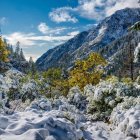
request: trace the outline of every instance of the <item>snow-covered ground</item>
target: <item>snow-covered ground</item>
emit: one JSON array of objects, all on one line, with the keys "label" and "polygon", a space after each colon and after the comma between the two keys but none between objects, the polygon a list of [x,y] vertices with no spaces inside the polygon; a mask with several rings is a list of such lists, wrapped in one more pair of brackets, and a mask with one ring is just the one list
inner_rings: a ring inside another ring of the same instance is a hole
[{"label": "snow-covered ground", "polygon": [[75,108],[75,106],[69,104],[66,99],[57,99],[52,102],[48,100],[42,99],[38,101],[34,101],[24,112],[16,112],[12,115],[8,115],[0,114],[0,139],[3,140],[19,140],[17,139],[24,140],[81,140],[82,138],[86,140],[132,140],[136,139],[139,140],[140,136],[140,105],[133,106],[129,109],[120,109],[122,106],[122,104],[119,105],[113,110],[110,121],[110,124],[99,121],[96,122],[88,121],[85,115]]},{"label": "snow-covered ground", "polygon": [[[125,83],[119,82],[114,78],[113,81],[101,81],[97,86],[87,85],[82,93],[77,87],[73,87],[69,92],[67,98],[60,96],[56,98],[52,99],[47,99],[43,97],[37,98],[32,102],[28,101],[28,100],[23,103],[19,100],[11,102],[12,110],[3,105],[5,105],[5,101],[7,97],[3,100],[1,95],[0,100],[3,104],[2,105],[0,116],[0,140],[65,140],[140,140],[140,86],[135,83],[133,89],[133,95],[131,92],[132,89],[130,85]],[[0,95],[5,92],[13,85],[19,84],[19,80],[23,75],[17,71],[13,70],[9,70],[5,75],[0,75],[1,79],[0,86]],[[30,82],[22,85],[21,92],[24,88],[24,91],[30,91],[34,94],[35,84]],[[101,113],[96,110],[96,108],[98,105],[102,107],[106,106],[113,109],[111,110],[112,114],[108,114],[108,109]],[[102,121],[98,118],[99,115],[103,117],[108,117],[106,123]],[[93,114],[88,113],[88,108],[92,113]]]}]

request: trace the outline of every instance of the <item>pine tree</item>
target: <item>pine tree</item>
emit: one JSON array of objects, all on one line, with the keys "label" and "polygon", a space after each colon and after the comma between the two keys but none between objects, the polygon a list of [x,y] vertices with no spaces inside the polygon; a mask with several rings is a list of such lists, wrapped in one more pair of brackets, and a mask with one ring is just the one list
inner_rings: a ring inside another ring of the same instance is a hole
[{"label": "pine tree", "polygon": [[29,63],[31,66],[34,62],[32,57],[30,57],[29,59]]},{"label": "pine tree", "polygon": [[129,48],[129,52],[130,64],[130,73],[131,79],[133,82],[134,78],[134,57],[132,45],[130,44]]},{"label": "pine tree", "polygon": [[139,63],[140,61],[140,51],[138,51],[137,58],[137,63]]},{"label": "pine tree", "polygon": [[8,46],[8,44],[6,39],[4,37],[3,41],[6,46],[7,48]]},{"label": "pine tree", "polygon": [[33,72],[33,75],[36,71],[36,67],[32,57],[30,57],[29,60],[29,67],[32,74]]},{"label": "pine tree", "polygon": [[13,54],[14,54],[13,46],[11,44],[10,49],[10,53]]},{"label": "pine tree", "polygon": [[[129,61],[130,67],[130,73],[131,79],[133,82],[134,78],[134,53],[133,52],[135,44],[133,44],[129,43],[129,49],[128,58],[131,60]],[[136,22],[130,29],[129,27],[129,31],[134,31],[132,32],[136,31],[140,31],[140,21],[138,22]],[[132,38],[128,39],[131,40],[131,39]]]},{"label": "pine tree", "polygon": [[17,60],[19,60],[20,52],[20,42],[18,41],[16,45],[15,54],[16,55],[14,55]]},{"label": "pine tree", "polygon": [[21,48],[20,53],[20,59],[21,61],[25,61],[26,60],[22,50]]}]

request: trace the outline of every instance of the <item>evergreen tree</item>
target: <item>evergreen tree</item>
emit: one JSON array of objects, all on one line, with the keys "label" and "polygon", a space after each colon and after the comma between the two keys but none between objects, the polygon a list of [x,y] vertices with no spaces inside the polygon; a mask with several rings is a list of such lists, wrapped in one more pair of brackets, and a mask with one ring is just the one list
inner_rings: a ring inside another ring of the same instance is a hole
[{"label": "evergreen tree", "polygon": [[30,56],[29,61],[30,67],[34,62],[32,56],[31,58]]},{"label": "evergreen tree", "polygon": [[22,50],[21,48],[20,53],[20,59],[21,61],[25,61],[26,60]]},{"label": "evergreen tree", "polygon": [[12,45],[8,44],[7,43],[7,48],[10,54],[9,53],[9,58],[12,59],[13,59],[14,55],[14,53]]},{"label": "evergreen tree", "polygon": [[[130,67],[130,73],[131,79],[133,82],[134,78],[134,53],[133,52],[135,44],[129,43],[129,49],[128,58],[131,60],[129,61]],[[130,29],[129,27],[129,31],[140,31],[140,21],[138,22],[136,22]],[[131,40],[131,39],[132,38],[128,39]],[[139,53],[137,54],[139,55]],[[139,56],[138,57],[139,60]]]},{"label": "evergreen tree", "polygon": [[13,54],[14,54],[13,46],[11,44],[10,49],[10,53]]},{"label": "evergreen tree", "polygon": [[30,57],[29,62],[29,67],[32,74],[33,72],[33,75],[36,71],[36,67],[32,57]]},{"label": "evergreen tree", "polygon": [[16,45],[15,53],[15,57],[18,61],[19,60],[20,52],[20,42],[18,41]]},{"label": "evergreen tree", "polygon": [[3,41],[6,46],[7,48],[8,46],[8,44],[5,38],[4,37]]},{"label": "evergreen tree", "polygon": [[49,69],[43,73],[44,80],[45,78],[48,84],[49,82],[49,84],[54,86],[55,84],[53,83],[57,80],[60,80],[62,75],[62,73],[61,69],[57,68],[51,68]]}]

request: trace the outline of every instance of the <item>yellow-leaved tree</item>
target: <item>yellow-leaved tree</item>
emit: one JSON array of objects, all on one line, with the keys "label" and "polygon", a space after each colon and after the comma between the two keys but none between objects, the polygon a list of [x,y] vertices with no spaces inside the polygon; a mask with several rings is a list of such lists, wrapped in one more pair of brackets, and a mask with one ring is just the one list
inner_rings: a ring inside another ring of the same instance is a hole
[{"label": "yellow-leaved tree", "polygon": [[88,84],[92,84],[94,85],[98,84],[101,78],[103,73],[103,69],[100,67],[104,67],[107,63],[105,60],[100,54],[96,53],[91,53],[88,58],[84,60],[80,60],[76,61],[75,65],[73,69],[73,70],[70,71],[69,84],[71,87],[75,86],[79,86],[82,91],[84,87],[85,86]]},{"label": "yellow-leaved tree", "polygon": [[8,62],[10,60],[8,58],[9,52],[5,43],[4,42],[0,36],[0,61],[4,62]]}]

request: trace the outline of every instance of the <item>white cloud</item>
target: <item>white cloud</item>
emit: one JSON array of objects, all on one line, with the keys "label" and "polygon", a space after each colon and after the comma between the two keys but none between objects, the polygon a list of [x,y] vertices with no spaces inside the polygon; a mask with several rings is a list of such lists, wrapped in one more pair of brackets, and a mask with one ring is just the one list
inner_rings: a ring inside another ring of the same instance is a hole
[{"label": "white cloud", "polygon": [[3,37],[7,39],[7,42],[13,45],[15,49],[15,46],[18,40],[20,43],[22,49],[23,47],[23,51],[26,50],[25,53],[26,60],[27,58],[28,60],[31,55],[35,61],[44,51],[42,50],[48,50],[48,49],[56,46],[65,42],[73,37],[74,37],[74,33],[69,35],[63,36],[52,36],[44,35],[40,36],[33,33],[25,33],[19,32],[15,32],[7,35],[3,35]]},{"label": "white cloud", "polygon": [[118,1],[111,4],[106,8],[106,15],[108,16],[112,15],[115,11],[129,7],[130,8],[140,8],[140,5],[138,4],[138,0],[118,0]]},{"label": "white cloud", "polygon": [[43,33],[46,34],[48,32],[49,28],[46,24],[47,23],[40,23],[38,26],[38,30]]},{"label": "white cloud", "polygon": [[75,9],[73,9],[70,7],[62,7],[64,8],[60,8],[56,9],[49,13],[49,18],[50,16],[51,20],[57,23],[66,22],[70,22],[74,23],[78,22],[78,19],[75,17],[71,15],[73,14],[70,14],[70,10],[71,12]]},{"label": "white cloud", "polygon": [[58,35],[64,31],[68,29],[69,28],[64,27],[60,27],[50,28],[46,23],[42,22],[38,25],[38,30],[42,33],[44,34],[55,35],[53,34]]},{"label": "white cloud", "polygon": [[81,32],[77,31],[74,31],[69,33],[68,34],[68,35],[73,36],[75,36]]},{"label": "white cloud", "polygon": [[41,43],[38,41],[45,41],[46,43],[49,42],[54,42],[55,44],[55,40],[57,42],[64,42],[70,39],[74,36],[74,34],[63,36],[49,36],[47,35],[39,36],[33,33],[28,33],[28,34],[20,32],[15,32],[13,33],[8,35],[4,35],[4,36],[8,41],[11,44],[15,45],[17,42],[18,41],[20,42],[22,46],[20,47],[27,48],[31,46],[33,46]]},{"label": "white cloud", "polygon": [[99,11],[101,10],[97,9],[97,7],[103,8],[103,7],[105,4],[106,3],[102,1],[104,0],[79,0],[79,7],[78,5],[77,10],[80,15],[80,16],[90,19],[94,19],[99,20],[103,17],[104,11],[103,13]]},{"label": "white cloud", "polygon": [[27,34],[19,32],[15,32],[13,33],[8,35],[4,35],[4,38],[6,38],[10,44],[14,45],[19,41],[21,43],[23,47],[27,47],[35,45],[35,42],[29,38],[35,35],[34,33],[29,33]]},{"label": "white cloud", "polygon": [[63,21],[67,22],[69,20],[65,20],[68,18],[64,18],[65,16],[65,14],[70,16],[71,13],[78,15],[87,19],[98,20],[100,20],[107,16],[108,16],[112,15],[115,11],[126,8],[136,8],[140,6],[138,3],[138,0],[78,0],[78,6],[73,8],[71,7],[62,7],[54,10],[49,14],[52,16],[50,16],[53,21],[59,22],[63,22]]},{"label": "white cloud", "polygon": [[0,17],[0,25],[5,25],[7,22],[7,18],[6,17],[2,17],[1,19]]},{"label": "white cloud", "polygon": [[77,8],[78,12],[82,15],[81,16],[91,19],[96,19],[96,20],[104,18],[104,17],[112,15],[112,14],[118,10],[126,8],[134,8],[139,7],[138,2],[137,0],[116,0],[118,1],[114,0],[79,0],[79,6]]},{"label": "white cloud", "polygon": [[49,42],[56,41],[65,41],[73,37],[74,36],[32,36],[28,39],[35,41],[51,41]]},{"label": "white cloud", "polygon": [[58,28],[51,29],[50,32],[51,33],[57,34],[58,35],[64,31],[65,30],[69,29],[71,28],[61,27],[56,27]]}]

